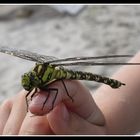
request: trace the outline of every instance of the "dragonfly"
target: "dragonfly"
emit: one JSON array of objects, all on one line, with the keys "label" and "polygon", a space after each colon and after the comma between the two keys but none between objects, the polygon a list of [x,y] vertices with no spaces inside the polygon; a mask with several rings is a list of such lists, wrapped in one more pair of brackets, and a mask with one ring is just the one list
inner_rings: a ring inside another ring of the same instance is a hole
[{"label": "dragonfly", "polygon": [[48,94],[42,106],[42,111],[50,95],[51,91],[55,91],[55,96],[52,102],[52,109],[53,109],[55,101],[57,97],[58,93],[58,89],[54,88],[50,88],[47,86],[58,80],[61,80],[66,92],[68,97],[73,101],[73,99],[70,95],[64,82],[65,79],[70,80],[83,80],[94,81],[105,84],[115,89],[125,85],[123,82],[100,75],[91,73],[92,72],[77,71],[70,69],[66,68],[66,66],[79,66],[77,65],[85,66],[89,66],[116,65],[140,65],[140,63],[134,63],[114,62],[96,62],[97,60],[104,59],[129,57],[133,57],[133,55],[106,55],[102,56],[86,57],[72,57],[59,59],[53,56],[49,56],[38,54],[34,52],[29,52],[31,51],[17,49],[4,46],[0,48],[0,52],[14,56],[27,60],[36,62],[35,66],[28,72],[27,72],[22,75],[21,82],[22,85],[25,90],[28,91],[25,97],[26,99],[27,109],[28,111],[28,96],[31,95],[31,101],[33,97],[36,93],[37,93],[38,89],[48,91]]}]

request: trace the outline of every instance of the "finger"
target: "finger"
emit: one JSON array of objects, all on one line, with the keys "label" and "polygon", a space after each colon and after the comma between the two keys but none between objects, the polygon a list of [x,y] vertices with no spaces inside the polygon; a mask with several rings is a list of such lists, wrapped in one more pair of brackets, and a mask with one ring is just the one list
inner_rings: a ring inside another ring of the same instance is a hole
[{"label": "finger", "polygon": [[0,107],[0,136],[3,132],[3,130],[6,123],[9,117],[13,103],[12,104],[12,100],[8,99],[9,100],[5,100]]},{"label": "finger", "polygon": [[36,116],[32,114],[29,112],[28,112],[23,122],[19,132],[19,135],[48,135],[53,134],[51,130],[48,122],[46,116]]},{"label": "finger", "polygon": [[91,135],[106,134],[105,128],[101,126],[97,126],[90,123],[86,120],[77,115],[78,114],[72,113],[73,112],[67,110],[66,106],[62,103],[61,103],[53,109],[47,116],[49,123],[49,124],[51,128],[55,134],[68,135],[66,134],[79,135]]},{"label": "finger", "polygon": [[18,134],[20,127],[24,118],[26,114],[27,109],[26,111],[25,96],[26,92],[25,91],[21,91],[17,96],[13,103],[12,109],[9,117],[7,121],[4,129],[3,134],[7,135],[7,134],[9,135]]},{"label": "finger", "polygon": [[[51,88],[58,89],[58,93],[56,99],[54,103],[54,107],[61,102],[63,102],[66,104],[67,108],[76,113],[80,116],[92,123],[94,123],[100,125],[104,125],[105,122],[104,117],[102,113],[94,101],[88,89],[81,84],[80,82],[76,81],[65,80],[65,85],[70,96],[72,97],[74,101],[72,102],[70,97],[67,95],[66,90],[64,87],[64,86],[61,81],[54,82],[53,84],[49,85],[48,89],[49,88]],[[34,114],[36,114],[41,115],[49,112],[52,107],[52,103],[56,94],[57,93],[53,92],[48,93],[44,91],[40,91],[33,99],[33,100],[29,106],[29,110]],[[46,99],[49,93],[50,95],[43,109],[42,108],[43,104]]]}]

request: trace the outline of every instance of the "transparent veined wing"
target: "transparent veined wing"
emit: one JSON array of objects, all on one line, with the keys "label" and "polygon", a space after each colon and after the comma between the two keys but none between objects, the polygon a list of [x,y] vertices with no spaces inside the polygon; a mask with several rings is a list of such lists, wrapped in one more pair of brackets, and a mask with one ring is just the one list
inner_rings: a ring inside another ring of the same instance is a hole
[{"label": "transparent veined wing", "polygon": [[109,62],[105,63],[99,62],[100,63],[96,62],[70,62],[68,63],[64,63],[54,64],[51,65],[55,66],[74,66],[78,65],[85,66],[92,66],[93,65],[100,66],[107,65],[105,66],[116,65],[140,65],[140,63],[125,63],[121,62],[123,63],[119,62],[111,62],[113,63]]},{"label": "transparent veined wing", "polygon": [[83,61],[97,59],[102,59],[111,58],[124,57],[131,57],[134,55],[103,55],[105,56],[101,56],[87,57],[72,57],[61,59],[51,60],[47,62],[50,63],[54,63],[63,62],[66,61],[64,62],[69,61],[79,61],[83,60]]},{"label": "transparent veined wing", "polygon": [[[140,63],[126,63],[119,60],[118,62],[116,61],[111,62],[107,61],[107,59],[109,60],[111,58],[115,58],[132,57],[135,55],[107,55],[105,56],[106,55],[102,56],[88,57],[72,57],[68,58],[60,59],[49,61],[47,62],[50,63],[52,64],[50,65],[59,66],[74,66],[78,65],[85,66],[90,66],[94,65],[98,66],[109,65],[107,66],[112,65],[140,65]],[[102,60],[98,62],[97,60],[101,60],[99,59],[105,59],[103,60]],[[96,59],[96,61],[94,61],[92,60]],[[103,62],[104,61],[106,62]]]},{"label": "transparent veined wing", "polygon": [[[56,58],[57,57],[43,55],[39,54],[29,51],[16,49],[14,48],[7,47],[3,46],[5,47],[0,47],[0,52],[1,52],[18,57],[24,59],[37,62],[42,63],[47,63],[51,64],[55,66],[71,66],[80,65],[84,66],[97,65],[140,65],[140,63],[131,63],[115,62],[107,62],[105,63],[101,62],[97,62],[93,61],[94,59],[98,60],[96,59],[108,59],[112,58],[127,57],[131,57],[134,55],[112,55],[102,56],[86,57],[73,57],[60,59]],[[68,62],[71,61],[73,62]]]},{"label": "transparent veined wing", "polygon": [[48,56],[42,55],[32,52],[24,50],[20,50],[16,48],[5,47],[4,45],[4,47],[0,47],[0,52],[1,52],[14,56],[27,60],[33,61],[41,63],[46,63],[44,62],[55,60],[59,58],[57,58],[52,56]]}]

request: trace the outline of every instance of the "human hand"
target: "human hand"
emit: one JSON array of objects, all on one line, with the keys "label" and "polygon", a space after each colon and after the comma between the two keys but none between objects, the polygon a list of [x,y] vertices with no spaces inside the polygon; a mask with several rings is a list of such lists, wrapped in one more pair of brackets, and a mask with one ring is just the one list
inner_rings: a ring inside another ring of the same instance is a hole
[{"label": "human hand", "polygon": [[[25,135],[46,134],[64,134],[62,135],[71,134],[77,135],[82,134],[105,134],[106,132],[104,116],[103,115],[95,103],[91,95],[87,89],[77,81],[73,81],[65,80],[66,87],[70,95],[73,98],[74,102],[71,102],[71,99],[67,95],[65,90],[60,80],[52,84],[48,87],[58,88],[58,95],[54,104],[54,109],[49,112],[52,105],[52,102],[55,94],[51,93],[49,98],[44,107],[43,110],[41,109],[44,102],[46,98],[48,93],[45,91],[41,91],[34,97],[29,106],[30,112],[26,112],[25,95],[26,95],[24,90],[16,98],[6,101],[0,108],[0,134],[17,134],[22,135],[27,134]],[[36,116],[36,115],[31,117],[31,113],[40,115],[42,116]]]}]

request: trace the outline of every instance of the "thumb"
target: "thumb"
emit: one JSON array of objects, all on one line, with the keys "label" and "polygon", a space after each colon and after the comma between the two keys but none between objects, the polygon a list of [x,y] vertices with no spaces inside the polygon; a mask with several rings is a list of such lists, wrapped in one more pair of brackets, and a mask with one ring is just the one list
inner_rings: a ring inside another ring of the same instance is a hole
[{"label": "thumb", "polygon": [[[60,135],[67,134],[76,134],[74,135],[81,134],[79,135],[88,134],[104,134],[104,127],[102,126],[98,126],[79,116],[77,114],[70,111],[66,108],[65,104],[61,103],[57,105],[47,116],[48,121],[50,126],[52,130],[55,134],[62,134]],[[97,116],[95,113],[95,120],[96,122],[97,117],[100,113],[97,112]],[[92,116],[93,117],[94,119],[94,116]]]}]

